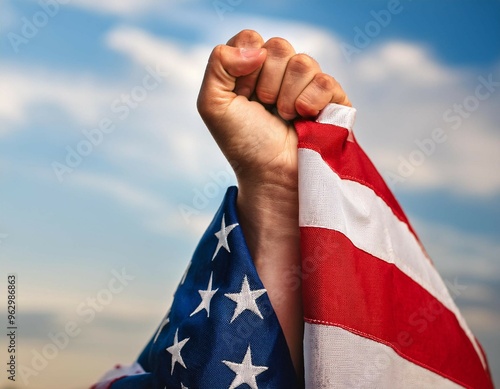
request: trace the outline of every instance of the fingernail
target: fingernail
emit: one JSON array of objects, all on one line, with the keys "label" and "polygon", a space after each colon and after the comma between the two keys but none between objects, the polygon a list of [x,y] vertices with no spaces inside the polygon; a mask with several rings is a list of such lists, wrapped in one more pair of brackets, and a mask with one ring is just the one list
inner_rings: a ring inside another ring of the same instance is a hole
[{"label": "fingernail", "polygon": [[240,48],[241,55],[246,58],[254,58],[260,55],[262,51],[262,48]]}]

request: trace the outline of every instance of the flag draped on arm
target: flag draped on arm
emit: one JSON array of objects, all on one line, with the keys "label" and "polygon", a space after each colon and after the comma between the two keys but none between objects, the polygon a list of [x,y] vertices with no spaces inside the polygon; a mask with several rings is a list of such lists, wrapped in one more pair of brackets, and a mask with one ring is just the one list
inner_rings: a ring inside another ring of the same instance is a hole
[{"label": "flag draped on arm", "polygon": [[[352,135],[355,109],[331,104],[313,121],[297,121],[296,126],[299,138],[299,198],[305,331],[304,346],[306,389],[335,388],[493,388],[485,356],[457,308],[398,203]],[[94,389],[249,388],[294,389],[297,383],[286,341],[265,289],[252,262],[238,219],[236,208],[237,188],[231,187],[228,191],[221,206],[200,242],[174,296],[172,306],[137,361],[128,368],[118,366],[101,379]]]}]

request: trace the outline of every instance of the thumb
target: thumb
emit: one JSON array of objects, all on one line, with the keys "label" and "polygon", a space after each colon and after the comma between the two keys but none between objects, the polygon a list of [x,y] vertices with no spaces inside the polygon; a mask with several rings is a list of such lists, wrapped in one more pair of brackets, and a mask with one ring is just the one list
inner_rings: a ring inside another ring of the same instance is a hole
[{"label": "thumb", "polygon": [[209,59],[200,91],[197,102],[198,110],[204,120],[208,119],[227,107],[236,96],[234,90],[237,78],[251,74],[261,66],[265,60],[266,56],[266,50],[262,48],[238,48],[225,45],[220,45],[215,47]]}]

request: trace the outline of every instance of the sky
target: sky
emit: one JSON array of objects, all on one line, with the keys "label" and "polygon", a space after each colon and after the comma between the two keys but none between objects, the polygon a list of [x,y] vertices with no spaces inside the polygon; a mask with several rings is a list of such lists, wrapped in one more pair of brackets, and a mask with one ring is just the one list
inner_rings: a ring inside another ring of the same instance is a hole
[{"label": "sky", "polygon": [[[277,35],[289,40],[297,50],[311,55],[341,83],[357,110],[356,137],[396,194],[472,329],[486,350],[496,383],[500,383],[500,117],[500,1],[345,1],[184,0],[158,1],[148,0],[3,0],[0,6],[0,296],[6,296],[8,273],[17,275],[18,367],[17,381],[11,384],[2,371],[0,389],[86,388],[115,363],[132,363],[158,325],[172,301],[172,296],[197,243],[221,201],[227,186],[235,183],[233,174],[196,112],[196,98],[210,50],[246,27],[258,31],[266,40]],[[0,319],[6,328],[6,298],[2,297]],[[2,367],[8,357],[2,336],[0,351]]]}]

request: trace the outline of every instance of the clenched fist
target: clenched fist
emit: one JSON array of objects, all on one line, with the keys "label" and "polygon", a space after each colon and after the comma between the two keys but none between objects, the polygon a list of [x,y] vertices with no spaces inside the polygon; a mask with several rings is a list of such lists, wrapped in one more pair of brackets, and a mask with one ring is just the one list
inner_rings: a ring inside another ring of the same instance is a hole
[{"label": "clenched fist", "polygon": [[303,361],[302,348],[303,326],[301,290],[295,284],[291,286],[284,275],[300,266],[300,255],[298,217],[297,136],[293,124],[294,118],[315,117],[328,103],[351,104],[341,87],[333,77],[322,72],[318,63],[307,54],[297,54],[289,42],[281,38],[272,38],[265,42],[257,32],[245,29],[229,40],[227,44],[215,47],[209,59],[197,103],[200,114],[228,161],[234,166],[239,186],[237,205],[241,225],[259,275],[267,291],[284,333],[300,384],[303,376]]},{"label": "clenched fist", "polygon": [[198,109],[202,117],[227,159],[238,166],[237,174],[240,185],[247,181],[252,184],[269,184],[295,188],[297,180],[297,138],[292,122],[296,117],[314,117],[328,104],[333,102],[350,106],[348,98],[340,86],[333,77],[322,72],[318,63],[307,54],[297,54],[289,42],[280,38],[272,38],[265,43],[257,31],[245,30],[235,36],[225,45],[219,45],[212,51],[198,99]]}]

